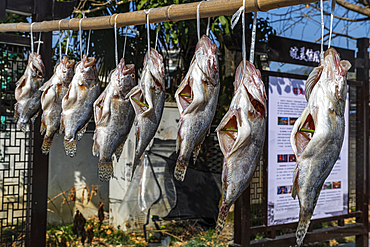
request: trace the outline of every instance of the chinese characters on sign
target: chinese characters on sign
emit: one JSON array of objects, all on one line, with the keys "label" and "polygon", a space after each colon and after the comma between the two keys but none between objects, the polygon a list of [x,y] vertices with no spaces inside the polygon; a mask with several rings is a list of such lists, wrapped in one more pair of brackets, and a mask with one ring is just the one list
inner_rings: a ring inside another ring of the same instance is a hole
[{"label": "chinese characters on sign", "polygon": [[315,51],[312,49],[307,48],[304,46],[300,47],[302,48],[298,48],[295,46],[291,47],[290,48],[290,52],[289,50],[290,56],[293,60],[294,59],[302,61],[311,62],[315,62],[319,63],[320,61],[320,51]]}]

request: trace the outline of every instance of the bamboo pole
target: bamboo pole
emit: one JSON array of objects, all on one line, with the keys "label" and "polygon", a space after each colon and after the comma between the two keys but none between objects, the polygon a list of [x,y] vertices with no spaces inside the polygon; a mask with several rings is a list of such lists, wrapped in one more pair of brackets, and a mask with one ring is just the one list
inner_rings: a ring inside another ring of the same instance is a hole
[{"label": "bamboo pole", "polygon": [[[141,25],[146,24],[146,14],[142,11],[135,11],[107,16],[86,18],[81,21],[81,26],[82,30],[92,30],[113,28],[115,16],[118,15],[117,20],[117,27],[120,27],[132,25]],[[152,9],[150,12],[150,22],[153,23],[185,20],[196,19],[196,11],[198,2],[192,3],[180,4],[157,8]],[[200,16],[203,18],[234,14],[243,4],[243,0],[211,0],[203,2],[200,6]],[[315,2],[318,0],[246,0],[245,8],[247,13],[257,11],[266,11],[277,8]],[[36,22],[33,26],[33,32],[46,32],[59,30],[59,20],[50,21]],[[30,32],[30,23],[12,23],[10,24],[0,24],[0,32]],[[60,24],[61,30],[78,30],[80,19],[76,18],[70,19],[63,19]]]}]

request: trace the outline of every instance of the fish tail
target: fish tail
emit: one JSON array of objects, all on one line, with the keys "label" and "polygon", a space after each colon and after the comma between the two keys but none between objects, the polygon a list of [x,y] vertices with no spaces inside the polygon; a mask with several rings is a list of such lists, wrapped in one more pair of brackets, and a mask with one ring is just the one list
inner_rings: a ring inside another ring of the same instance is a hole
[{"label": "fish tail", "polygon": [[304,217],[302,216],[302,212],[300,212],[300,216],[298,225],[296,233],[296,241],[298,246],[301,246],[303,243],[304,238],[307,232],[309,224],[310,224],[310,216],[308,217]]},{"label": "fish tail", "polygon": [[229,205],[225,203],[222,203],[219,213],[217,222],[216,231],[217,236],[219,236],[223,229],[226,221],[229,210]]},{"label": "fish tail", "polygon": [[182,156],[180,156],[177,161],[174,173],[175,178],[179,181],[184,181],[185,175],[186,175],[186,171],[188,166],[188,162],[185,161]]},{"label": "fish tail", "polygon": [[113,167],[112,160],[99,160],[98,167],[98,171],[100,180],[103,181],[109,181],[113,174]]},{"label": "fish tail", "polygon": [[74,157],[76,153],[76,141],[74,138],[70,140],[66,139],[64,139],[64,144],[65,152],[67,156]]},{"label": "fish tail", "polygon": [[43,154],[47,155],[48,154],[53,141],[53,137],[50,138],[50,137],[45,136],[44,140],[43,141],[41,149]]}]

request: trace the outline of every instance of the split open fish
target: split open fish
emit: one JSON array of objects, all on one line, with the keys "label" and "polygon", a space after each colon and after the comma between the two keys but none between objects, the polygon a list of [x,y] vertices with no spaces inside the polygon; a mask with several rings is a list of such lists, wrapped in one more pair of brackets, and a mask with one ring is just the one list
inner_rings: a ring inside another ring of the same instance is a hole
[{"label": "split open fish", "polygon": [[100,180],[108,180],[112,177],[113,173],[112,155],[115,154],[117,161],[119,160],[122,150],[135,118],[135,113],[130,101],[126,96],[136,84],[135,79],[135,70],[133,64],[125,64],[125,60],[122,58],[116,69],[112,71],[109,77],[109,83],[103,92],[95,102],[93,107],[96,126],[93,139],[94,140],[93,153],[96,156],[100,155],[98,167]]},{"label": "split open fish", "polygon": [[222,175],[222,185],[223,195],[217,223],[216,231],[219,236],[223,228],[230,208],[242,193],[249,185],[257,166],[260,161],[260,156],[263,148],[265,137],[267,112],[266,105],[267,98],[264,84],[261,78],[261,74],[252,63],[246,61],[246,69],[244,70],[243,62],[238,66],[235,77],[234,88],[234,95],[228,111],[223,118],[216,130],[220,145],[221,150],[224,155],[224,161]]},{"label": "split open fish", "polygon": [[29,131],[29,124],[34,122],[37,117],[41,107],[41,97],[42,91],[39,90],[42,85],[44,84],[45,68],[40,55],[36,53],[31,53],[28,60],[28,64],[25,71],[23,75],[20,79],[16,84],[15,94],[15,98],[17,102],[15,105],[15,114],[14,116],[17,123],[18,128],[24,132]]},{"label": "split open fish", "polygon": [[84,55],[82,60],[75,67],[75,73],[69,87],[67,92],[62,101],[61,131],[65,130],[64,145],[66,155],[72,157],[76,154],[76,139],[80,140],[85,132],[89,122],[93,114],[93,104],[100,92],[100,86],[94,57],[88,57]]},{"label": "split open fish", "polygon": [[135,156],[132,175],[140,161],[140,159],[145,150],[157,131],[162,116],[165,99],[165,92],[164,69],[163,58],[155,49],[151,48],[145,55],[142,77],[137,86],[132,89],[128,96],[134,108],[136,116],[136,120],[135,124],[136,128],[136,143]]},{"label": "split open fish", "polygon": [[62,99],[66,94],[68,90],[69,85],[73,77],[75,61],[73,60],[68,60],[68,56],[63,56],[62,61],[57,64],[54,69],[54,75],[39,89],[43,92],[41,98],[41,106],[43,111],[40,132],[45,135],[41,149],[44,154],[48,154],[55,134],[59,132],[60,128],[60,122],[62,110]]},{"label": "split open fish", "polygon": [[211,124],[215,114],[218,98],[220,86],[219,77],[219,70],[217,52],[217,47],[212,42],[208,36],[203,35],[196,46],[196,50],[187,74],[180,85],[175,94],[176,101],[180,112],[180,118],[178,126],[177,149],[179,156],[176,164],[174,176],[178,180],[183,182],[190,159],[193,153],[195,162],[200,150],[201,145],[210,130]]},{"label": "split open fish", "polygon": [[295,123],[291,135],[291,144],[296,157],[296,166],[294,171],[292,196],[294,199],[298,196],[300,208],[298,227],[296,233],[298,247],[302,244],[321,190],[324,182],[330,173],[339,156],[343,143],[345,128],[344,114],[347,91],[347,72],[352,65],[346,60],[341,61],[337,52],[334,48],[330,48],[325,52],[324,64],[314,69],[309,76],[305,85],[305,95],[308,103],[301,115]]}]

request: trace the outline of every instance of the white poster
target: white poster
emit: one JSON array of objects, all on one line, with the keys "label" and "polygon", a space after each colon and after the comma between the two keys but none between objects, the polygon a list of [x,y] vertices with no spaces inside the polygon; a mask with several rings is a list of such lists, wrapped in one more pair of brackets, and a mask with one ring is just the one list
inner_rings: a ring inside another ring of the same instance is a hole
[{"label": "white poster", "polygon": [[[292,188],[292,182],[293,172],[296,164],[295,160],[295,156],[290,143],[290,136],[294,123],[301,113],[307,104],[304,94],[304,80],[276,77],[269,77],[268,120],[268,216],[268,225],[274,225],[294,222],[298,222],[299,212],[299,207],[298,196],[295,201],[291,196]],[[312,219],[316,219],[321,218],[344,214],[348,214],[348,110],[349,103],[347,95],[345,118],[346,126],[344,140],[341,152],[339,158],[325,182],[318,200]]]}]

